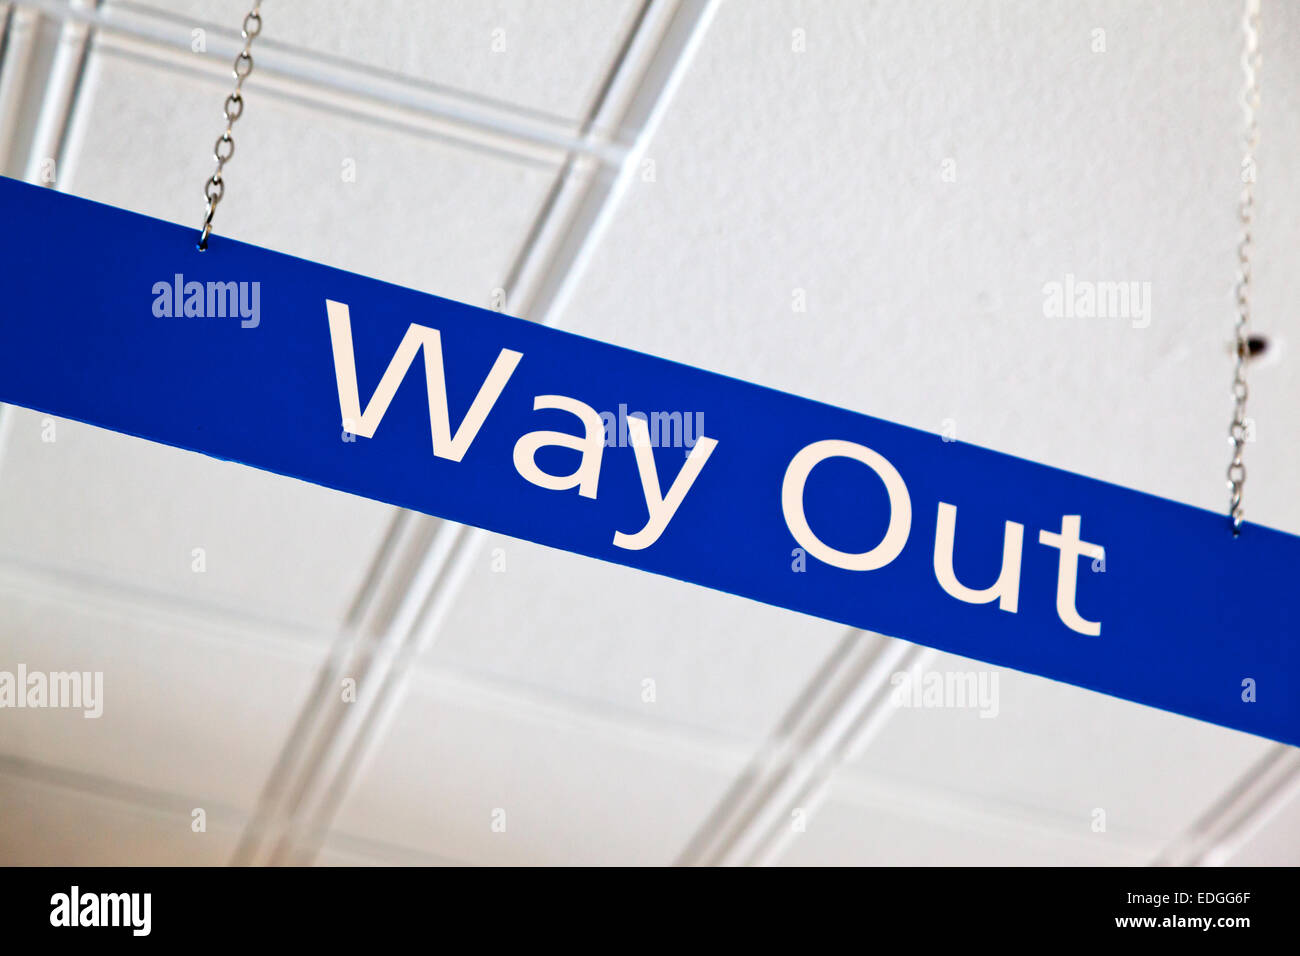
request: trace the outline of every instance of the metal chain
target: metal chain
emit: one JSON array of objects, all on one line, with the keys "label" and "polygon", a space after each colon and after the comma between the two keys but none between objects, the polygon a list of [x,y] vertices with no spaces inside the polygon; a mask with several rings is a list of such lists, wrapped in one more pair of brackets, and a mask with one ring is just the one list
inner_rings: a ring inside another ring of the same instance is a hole
[{"label": "metal chain", "polygon": [[1253,227],[1256,170],[1255,155],[1259,140],[1258,117],[1260,90],[1258,75],[1261,59],[1259,48],[1260,0],[1246,0],[1243,22],[1244,44],[1242,59],[1245,81],[1241,99],[1246,119],[1244,140],[1245,152],[1242,164],[1242,188],[1239,201],[1239,218],[1242,231],[1238,248],[1238,278],[1236,286],[1237,317],[1234,324],[1235,342],[1234,373],[1231,392],[1234,402],[1233,418],[1229,430],[1232,458],[1226,474],[1230,495],[1230,515],[1234,536],[1239,535],[1244,517],[1243,499],[1246,471],[1243,461],[1244,448],[1248,435],[1246,408],[1248,393],[1246,367],[1250,357],[1248,330],[1251,314]]},{"label": "metal chain", "polygon": [[233,92],[227,96],[223,109],[226,126],[225,130],[215,143],[213,155],[216,165],[214,172],[205,183],[203,192],[206,203],[205,213],[198,245],[200,251],[206,250],[215,211],[224,194],[223,170],[226,163],[232,158],[234,151],[232,127],[242,114],[244,106],[242,87],[245,80],[252,72],[253,62],[250,51],[253,41],[260,33],[262,26],[260,11],[261,0],[254,0],[251,10],[246,14],[241,27],[241,34],[245,44],[235,59],[232,72],[235,83]]}]

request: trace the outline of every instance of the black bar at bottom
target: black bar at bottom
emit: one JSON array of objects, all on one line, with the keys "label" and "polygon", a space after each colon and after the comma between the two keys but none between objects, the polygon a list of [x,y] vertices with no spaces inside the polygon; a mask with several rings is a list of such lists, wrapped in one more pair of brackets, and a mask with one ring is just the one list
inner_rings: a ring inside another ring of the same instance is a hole
[{"label": "black bar at bottom", "polygon": [[[1183,944],[1195,938],[1227,945],[1296,935],[1296,869],[890,869],[730,874],[561,871],[385,869],[117,869],[13,868],[0,871],[0,916],[7,941],[75,936],[80,943],[145,940],[220,942],[373,943],[389,935],[430,943],[451,942],[462,934],[469,945],[493,944],[519,933],[532,943],[593,941],[617,950],[638,939],[663,945],[711,938],[733,945],[747,935],[792,934],[805,940],[844,933],[866,945],[884,925],[927,946],[945,939],[996,942],[1097,939]],[[432,932],[458,934],[441,941]]]}]

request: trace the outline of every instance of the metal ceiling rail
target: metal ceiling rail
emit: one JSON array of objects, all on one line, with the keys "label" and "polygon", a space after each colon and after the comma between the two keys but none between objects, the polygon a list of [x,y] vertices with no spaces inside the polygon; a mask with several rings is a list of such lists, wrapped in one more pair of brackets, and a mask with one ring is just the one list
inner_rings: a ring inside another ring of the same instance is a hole
[{"label": "metal ceiling rail", "polygon": [[[292,47],[268,36],[260,38],[257,65],[259,76],[276,76],[338,95],[362,99],[383,110],[403,109],[421,113],[464,129],[467,133],[512,140],[520,146],[543,147],[557,155],[578,154],[615,166],[622,162],[627,147],[593,130],[589,136],[576,134],[577,122],[506,104],[490,98],[398,75],[324,53]],[[118,35],[149,43],[162,50],[179,51],[192,57],[192,30],[200,26],[206,33],[206,57],[221,60],[223,71],[242,44],[236,31],[217,25],[193,23],[181,16],[126,3],[114,3],[100,9],[68,5],[54,0],[14,0],[15,6],[33,9],[54,20],[89,25],[109,36]]]},{"label": "metal ceiling rail", "polygon": [[843,764],[852,761],[874,738],[894,711],[890,701],[893,674],[923,669],[935,655],[935,651],[892,638],[856,630],[848,633],[805,689],[777,729],[689,843],[677,862],[682,865],[763,865],[775,862],[811,819],[826,796],[835,771]]},{"label": "metal ceiling rail", "polygon": [[[428,112],[397,106],[355,94],[322,88],[282,74],[268,73],[257,77],[256,95],[288,102],[328,114],[333,118],[351,120],[438,142],[458,150],[475,152],[514,164],[552,171],[566,161],[569,155],[553,147],[539,145],[475,127],[453,123]],[[229,75],[228,65],[195,58],[190,54],[124,35],[97,38],[94,51],[98,58],[121,57],[156,70],[167,70],[191,77],[215,78]],[[598,161],[586,154],[578,154],[582,163],[599,167]]]},{"label": "metal ceiling rail", "polygon": [[[70,17],[62,22],[58,41],[54,49],[35,129],[33,133],[25,176],[28,181],[50,186],[55,182],[55,170],[63,170],[69,125],[84,73],[91,29],[84,23]],[[87,12],[95,0],[73,0],[65,9],[71,12]],[[47,170],[44,166],[51,162],[55,165]]]},{"label": "metal ceiling rail", "polygon": [[1300,750],[1283,744],[1273,744],[1261,759],[1244,772],[1223,795],[1188,831],[1164,850],[1154,861],[1155,865],[1178,865],[1217,866],[1232,862],[1234,855],[1254,838],[1285,806],[1300,801]]},{"label": "metal ceiling rail", "polygon": [[0,7],[0,171],[4,168],[17,131],[21,97],[36,38],[37,15],[32,11],[3,3]]},{"label": "metal ceiling rail", "polygon": [[[343,635],[322,673],[265,792],[263,806],[240,844],[235,863],[308,863],[316,857],[340,805],[400,706],[413,663],[436,639],[439,628],[486,533],[408,512],[397,517],[388,547],[360,600],[352,628]],[[597,135],[602,128],[631,143],[616,171],[580,176],[566,164],[512,271],[522,285],[510,291],[509,312],[546,324],[557,324],[576,277],[581,273],[636,172],[640,158],[713,18],[719,0],[683,0],[674,4],[643,4],[633,37],[625,45],[583,127]],[[338,701],[337,684],[346,675],[357,681],[358,699],[344,706]]]}]

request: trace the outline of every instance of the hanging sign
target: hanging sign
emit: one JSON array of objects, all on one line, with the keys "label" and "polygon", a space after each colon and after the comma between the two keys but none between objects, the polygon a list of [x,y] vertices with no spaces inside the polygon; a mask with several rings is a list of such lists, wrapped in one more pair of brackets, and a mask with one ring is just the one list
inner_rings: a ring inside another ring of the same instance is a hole
[{"label": "hanging sign", "polygon": [[1251,524],[1234,540],[1224,516],[737,380],[219,237],[200,254],[193,230],[10,180],[0,180],[3,309],[0,313],[0,400],[293,477],[470,525],[687,581],[1300,745],[1300,621],[1296,612],[1300,538]]}]

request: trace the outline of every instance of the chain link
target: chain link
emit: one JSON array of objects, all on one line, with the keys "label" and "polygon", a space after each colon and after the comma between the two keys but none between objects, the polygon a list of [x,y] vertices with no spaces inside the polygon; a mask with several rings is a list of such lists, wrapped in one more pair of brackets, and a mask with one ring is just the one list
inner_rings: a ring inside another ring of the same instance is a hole
[{"label": "chain link", "polygon": [[1243,499],[1246,471],[1243,461],[1244,449],[1248,436],[1246,409],[1249,391],[1246,380],[1246,367],[1250,357],[1249,326],[1251,315],[1253,232],[1256,168],[1255,155],[1259,140],[1258,115],[1260,96],[1258,73],[1261,61],[1259,49],[1260,0],[1245,0],[1245,12],[1243,20],[1244,46],[1242,60],[1245,82],[1241,98],[1246,120],[1244,139],[1245,150],[1241,168],[1242,186],[1238,207],[1241,235],[1238,247],[1238,275],[1235,293],[1236,301],[1234,368],[1231,392],[1234,404],[1233,418],[1229,430],[1232,457],[1226,473],[1230,496],[1229,512],[1234,536],[1239,535],[1244,517]]},{"label": "chain link", "polygon": [[223,109],[226,128],[214,145],[213,156],[216,164],[214,172],[205,182],[203,192],[206,204],[198,247],[201,252],[206,250],[215,211],[224,194],[225,186],[223,176],[224,166],[234,155],[233,125],[241,117],[244,107],[242,85],[253,70],[253,60],[250,52],[253,41],[261,32],[262,24],[260,13],[261,0],[254,0],[251,10],[246,14],[241,27],[241,33],[244,43],[242,50],[235,58],[232,73],[235,83],[234,89],[226,98]]}]

